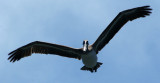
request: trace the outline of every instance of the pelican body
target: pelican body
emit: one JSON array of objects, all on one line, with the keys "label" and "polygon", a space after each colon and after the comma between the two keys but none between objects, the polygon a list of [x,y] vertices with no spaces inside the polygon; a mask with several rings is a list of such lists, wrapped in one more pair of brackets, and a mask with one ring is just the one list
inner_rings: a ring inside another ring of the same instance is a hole
[{"label": "pelican body", "polygon": [[96,73],[97,69],[97,68],[101,67],[99,66],[103,64],[99,62],[97,62],[98,57],[97,59],[97,56],[96,51],[91,47],[93,46],[89,46],[89,44],[87,40],[84,40],[83,43],[83,54],[81,55],[82,61],[85,66],[82,67],[81,70],[88,70],[92,72],[93,72],[94,69]]},{"label": "pelican body", "polygon": [[122,27],[125,24],[129,21],[131,21],[138,18],[142,17],[146,17],[146,16],[150,15],[152,9],[148,7],[151,7],[149,6],[141,6],[143,7],[139,7],[131,9],[126,10],[119,13],[115,18],[107,27],[101,34],[93,44],[89,45],[89,42],[86,40],[83,41],[83,47],[81,48],[73,48],[61,45],[50,43],[38,41],[35,41],[21,47],[9,53],[8,55],[10,55],[8,59],[10,62],[14,62],[19,60],[22,58],[29,56],[33,53],[50,54],[57,55],[70,58],[74,58],[80,60],[82,59],[82,61],[84,65],[81,69],[82,70],[86,70],[92,72],[96,72],[97,70],[102,64],[101,62],[97,62],[98,60],[97,55],[99,51],[101,51],[104,46],[109,43],[109,42],[114,36]]}]

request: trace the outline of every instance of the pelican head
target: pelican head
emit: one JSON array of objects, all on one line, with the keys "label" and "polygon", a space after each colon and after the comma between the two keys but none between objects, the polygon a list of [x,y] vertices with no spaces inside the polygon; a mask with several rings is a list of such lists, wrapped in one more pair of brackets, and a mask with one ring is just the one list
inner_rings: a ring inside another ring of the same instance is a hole
[{"label": "pelican head", "polygon": [[84,40],[83,43],[83,50],[84,52],[88,51],[88,47],[89,45],[88,40]]}]

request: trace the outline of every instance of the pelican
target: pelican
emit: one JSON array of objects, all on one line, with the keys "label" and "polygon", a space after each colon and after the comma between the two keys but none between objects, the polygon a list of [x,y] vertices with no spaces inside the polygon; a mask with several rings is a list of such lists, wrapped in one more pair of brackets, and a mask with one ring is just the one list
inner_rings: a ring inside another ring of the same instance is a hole
[{"label": "pelican", "polygon": [[138,18],[143,17],[149,16],[151,14],[151,10],[150,6],[141,6],[143,7],[138,7],[122,11],[123,12],[120,12],[108,26],[101,34],[98,38],[93,44],[89,45],[89,44],[88,40],[84,40],[83,43],[83,47],[81,48],[73,48],[61,45],[44,42],[39,41],[35,41],[21,47],[13,51],[8,54],[9,56],[8,61],[9,59],[11,63],[12,62],[18,61],[22,58],[29,56],[34,53],[46,54],[50,54],[57,55],[70,58],[74,58],[82,61],[84,65],[81,69],[82,70],[84,70],[92,72],[97,72],[97,70],[102,64],[101,62],[97,62],[98,60],[97,55],[99,51],[101,51],[104,46],[109,43],[109,42],[114,36],[122,27],[125,24],[129,21],[131,21]]}]

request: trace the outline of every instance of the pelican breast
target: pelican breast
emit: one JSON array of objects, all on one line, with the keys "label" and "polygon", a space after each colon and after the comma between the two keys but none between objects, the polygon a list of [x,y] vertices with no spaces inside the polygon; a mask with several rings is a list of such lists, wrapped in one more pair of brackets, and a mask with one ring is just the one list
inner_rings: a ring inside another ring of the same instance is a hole
[{"label": "pelican breast", "polygon": [[95,51],[93,50],[89,51],[89,52],[82,55],[81,58],[82,56],[82,61],[85,66],[89,68],[93,68],[97,63],[97,56],[95,55],[97,55]]}]

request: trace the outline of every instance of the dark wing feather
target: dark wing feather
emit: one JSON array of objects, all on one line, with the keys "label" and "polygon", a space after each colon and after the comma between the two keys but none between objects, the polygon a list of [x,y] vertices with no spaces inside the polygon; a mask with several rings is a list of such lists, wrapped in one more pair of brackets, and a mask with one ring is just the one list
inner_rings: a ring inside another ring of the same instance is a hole
[{"label": "dark wing feather", "polygon": [[98,38],[92,45],[93,47],[96,51],[98,54],[98,50],[99,52],[108,42],[109,44],[109,42],[114,36],[122,27],[122,26],[128,22],[129,21],[131,21],[138,18],[143,17],[150,15],[151,12],[149,11],[153,9],[149,8],[151,6],[142,6],[144,7],[139,7],[123,11],[118,14],[115,18],[109,25],[101,34]]},{"label": "dark wing feather", "polygon": [[48,43],[44,42],[37,41],[33,42],[32,42],[15,50],[9,53],[10,54],[7,54],[11,56],[7,59],[9,60],[10,58],[10,62],[14,62],[19,60],[24,57],[31,56],[32,53],[36,53],[47,54],[54,54],[66,57],[72,58],[81,59],[80,54],[82,50],[80,49],[75,49],[73,48],[60,45]]}]

